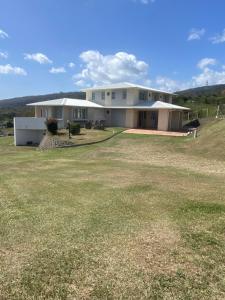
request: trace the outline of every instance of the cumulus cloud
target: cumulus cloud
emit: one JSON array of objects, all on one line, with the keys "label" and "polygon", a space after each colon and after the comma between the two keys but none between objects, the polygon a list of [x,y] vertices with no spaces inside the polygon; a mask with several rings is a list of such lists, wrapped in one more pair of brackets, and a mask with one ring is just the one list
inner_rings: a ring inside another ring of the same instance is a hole
[{"label": "cumulus cloud", "polygon": [[53,74],[66,73],[66,71],[64,67],[60,67],[56,68],[53,67],[48,71]]},{"label": "cumulus cloud", "polygon": [[75,84],[80,84],[82,83],[96,85],[107,84],[126,81],[137,82],[142,82],[147,79],[147,77],[149,66],[146,62],[137,59],[135,55],[124,52],[119,52],[112,55],[103,55],[98,51],[90,50],[81,53],[80,57],[84,65],[84,66],[80,73],[74,75]]},{"label": "cumulus cloud", "polygon": [[27,60],[32,60],[37,62],[41,64],[51,64],[52,62],[45,54],[41,53],[27,54],[28,53],[24,54],[24,59]]},{"label": "cumulus cloud", "polygon": [[5,38],[9,38],[9,36],[6,32],[1,29],[0,30],[0,38],[5,39]]},{"label": "cumulus cloud", "polygon": [[27,73],[23,68],[19,67],[14,67],[9,64],[5,65],[0,65],[0,74],[10,74],[21,75],[26,76],[27,74]]},{"label": "cumulus cloud", "polygon": [[155,84],[154,82],[155,87],[161,90],[167,91],[170,92],[175,92],[175,91],[187,89],[190,86],[190,82],[183,82],[172,79],[168,77],[161,76],[157,76],[159,77],[156,77]]},{"label": "cumulus cloud", "polygon": [[221,34],[217,34],[211,38],[210,39],[214,45],[215,44],[224,43],[225,41],[225,29],[224,29]]},{"label": "cumulus cloud", "polygon": [[196,86],[202,86],[206,85],[206,83],[211,85],[216,84],[224,84],[225,82],[225,71],[223,68],[220,70],[214,70],[210,68],[207,67],[203,69],[202,73],[196,76],[193,76],[192,81],[193,79],[193,85]]},{"label": "cumulus cloud", "polygon": [[72,62],[71,61],[68,65],[69,68],[74,68],[75,66],[76,65]]},{"label": "cumulus cloud", "polygon": [[212,66],[217,64],[217,60],[213,58],[204,58],[200,60],[197,65],[199,67],[197,68],[203,69],[209,66],[209,65],[213,65]]},{"label": "cumulus cloud", "polygon": [[8,57],[8,53],[6,52],[0,52],[0,58],[7,59]]},{"label": "cumulus cloud", "polygon": [[204,35],[206,31],[205,30],[204,28],[200,29],[196,29],[194,28],[190,30],[189,35],[187,40],[190,41],[196,40],[200,40]]}]

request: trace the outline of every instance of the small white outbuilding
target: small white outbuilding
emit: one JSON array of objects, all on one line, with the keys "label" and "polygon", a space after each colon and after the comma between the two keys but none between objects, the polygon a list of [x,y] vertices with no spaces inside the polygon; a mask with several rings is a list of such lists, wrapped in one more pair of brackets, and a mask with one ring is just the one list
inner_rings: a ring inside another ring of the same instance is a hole
[{"label": "small white outbuilding", "polygon": [[15,119],[14,117],[14,143],[16,146],[35,145],[40,144],[41,141],[46,130],[46,126],[45,123],[46,119],[44,118],[21,117],[16,117]]}]

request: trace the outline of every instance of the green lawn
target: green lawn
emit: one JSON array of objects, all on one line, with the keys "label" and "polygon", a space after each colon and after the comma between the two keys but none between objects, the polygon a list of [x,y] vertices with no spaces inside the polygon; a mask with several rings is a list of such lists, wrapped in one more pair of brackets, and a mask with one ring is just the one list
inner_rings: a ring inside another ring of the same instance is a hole
[{"label": "green lawn", "polygon": [[41,152],[33,148],[15,148],[11,138],[0,138],[0,299],[199,299],[225,299],[225,179],[225,121],[213,121],[202,128],[198,139],[120,134],[106,142],[94,145]]}]

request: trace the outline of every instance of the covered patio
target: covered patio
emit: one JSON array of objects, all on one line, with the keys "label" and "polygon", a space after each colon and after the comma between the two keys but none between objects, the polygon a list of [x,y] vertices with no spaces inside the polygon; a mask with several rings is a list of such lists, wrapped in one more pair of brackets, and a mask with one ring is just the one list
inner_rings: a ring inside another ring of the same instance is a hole
[{"label": "covered patio", "polygon": [[169,103],[158,101],[151,103],[151,102],[140,104],[135,107],[136,111],[137,125],[136,129],[140,129],[147,130],[150,134],[154,134],[156,129],[158,133],[161,132],[161,135],[166,135],[162,132],[180,132],[182,128],[183,118],[183,112],[190,109],[188,108],[179,106]]}]

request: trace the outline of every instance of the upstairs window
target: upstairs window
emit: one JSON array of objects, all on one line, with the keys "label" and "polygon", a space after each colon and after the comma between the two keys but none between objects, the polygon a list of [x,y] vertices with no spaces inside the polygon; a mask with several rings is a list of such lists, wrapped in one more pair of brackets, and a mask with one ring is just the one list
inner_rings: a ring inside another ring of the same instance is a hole
[{"label": "upstairs window", "polygon": [[105,92],[101,92],[101,99],[104,100],[105,100]]},{"label": "upstairs window", "polygon": [[140,90],[139,93],[139,99],[142,101],[146,101],[148,97],[148,92],[146,91]]},{"label": "upstairs window", "polygon": [[122,99],[125,99],[123,100],[127,99],[127,90],[123,90],[122,95]]},{"label": "upstairs window", "polygon": [[96,96],[95,92],[92,92],[92,100],[93,102],[96,98]]},{"label": "upstairs window", "polygon": [[165,94],[164,98],[165,102],[167,102],[168,103],[170,99],[170,96],[167,94]]},{"label": "upstairs window", "polygon": [[116,99],[116,93],[114,92],[112,92],[112,99]]},{"label": "upstairs window", "polygon": [[154,95],[154,99],[155,101],[159,101],[160,99],[160,94],[156,93]]}]

